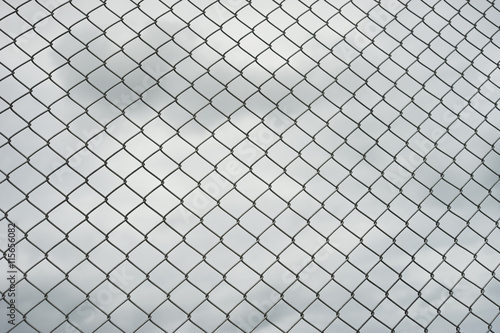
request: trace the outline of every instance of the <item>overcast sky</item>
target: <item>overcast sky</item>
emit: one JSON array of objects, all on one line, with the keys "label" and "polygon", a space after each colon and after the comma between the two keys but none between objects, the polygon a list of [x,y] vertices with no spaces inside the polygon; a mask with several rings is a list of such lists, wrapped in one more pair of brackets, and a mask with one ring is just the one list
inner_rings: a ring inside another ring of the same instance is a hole
[{"label": "overcast sky", "polygon": [[[420,332],[427,328],[429,332],[482,332],[500,330],[499,308],[500,216],[499,156],[500,114],[496,104],[500,92],[498,6],[488,1],[344,1],[152,1],[80,1],[42,0],[17,4],[2,2],[0,28],[0,201],[2,249],[6,246],[7,222],[15,222],[18,228],[17,320],[14,328],[2,318],[0,328],[14,332],[157,332],[388,332]],[[9,288],[2,277],[1,290]]]}]

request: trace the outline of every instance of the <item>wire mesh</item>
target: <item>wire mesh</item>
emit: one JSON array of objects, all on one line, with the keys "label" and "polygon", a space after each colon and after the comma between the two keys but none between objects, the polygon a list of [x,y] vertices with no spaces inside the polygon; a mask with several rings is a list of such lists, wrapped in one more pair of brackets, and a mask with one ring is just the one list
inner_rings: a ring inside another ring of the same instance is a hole
[{"label": "wire mesh", "polygon": [[1,3],[0,94],[0,194],[2,266],[2,299],[8,316],[2,318],[2,330],[18,332],[500,332],[500,282],[498,278],[500,260],[499,109],[500,8],[492,1],[395,1],[295,0],[279,1],[209,0],[197,1],[147,0],[125,1],[41,0],[18,2],[7,0]]}]

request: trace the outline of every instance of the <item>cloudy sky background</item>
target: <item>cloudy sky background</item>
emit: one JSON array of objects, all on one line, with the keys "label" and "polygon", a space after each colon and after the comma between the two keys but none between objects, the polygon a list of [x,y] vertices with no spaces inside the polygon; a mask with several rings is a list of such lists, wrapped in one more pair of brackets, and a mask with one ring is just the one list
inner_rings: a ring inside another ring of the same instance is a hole
[{"label": "cloudy sky background", "polygon": [[[1,37],[0,186],[3,244],[8,220],[18,225],[18,324],[11,331],[100,332],[249,332],[386,332],[392,327],[398,332],[439,332],[499,330],[499,215],[499,85],[499,7],[491,2],[439,1],[298,1],[178,1],[51,1],[18,3],[2,2]],[[2,319],[2,330],[12,328]]]}]

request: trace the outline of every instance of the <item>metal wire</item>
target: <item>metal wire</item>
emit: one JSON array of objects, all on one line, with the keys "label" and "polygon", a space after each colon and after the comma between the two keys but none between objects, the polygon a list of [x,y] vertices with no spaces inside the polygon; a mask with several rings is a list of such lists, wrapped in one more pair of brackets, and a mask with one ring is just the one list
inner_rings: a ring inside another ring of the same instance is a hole
[{"label": "metal wire", "polygon": [[493,1],[305,1],[168,1],[164,0],[94,1],[39,0],[2,3],[1,38],[0,180],[4,282],[2,296],[8,315],[2,325],[3,331],[22,332],[490,332],[500,331],[499,170],[499,8]]}]

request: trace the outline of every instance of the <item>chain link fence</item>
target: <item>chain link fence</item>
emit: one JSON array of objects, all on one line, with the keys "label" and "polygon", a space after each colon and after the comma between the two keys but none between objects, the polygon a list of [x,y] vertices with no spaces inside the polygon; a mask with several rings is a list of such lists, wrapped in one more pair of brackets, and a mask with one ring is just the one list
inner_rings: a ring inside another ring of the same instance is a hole
[{"label": "chain link fence", "polygon": [[382,1],[308,0],[182,0],[43,0],[23,1],[5,0],[0,5],[0,195],[2,266],[2,331],[34,332],[500,332],[500,232],[498,224],[500,215],[500,115],[497,102],[500,95],[500,9],[495,1],[431,0]]}]

